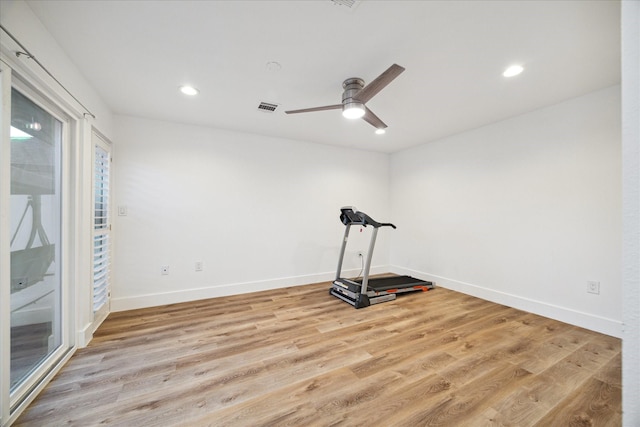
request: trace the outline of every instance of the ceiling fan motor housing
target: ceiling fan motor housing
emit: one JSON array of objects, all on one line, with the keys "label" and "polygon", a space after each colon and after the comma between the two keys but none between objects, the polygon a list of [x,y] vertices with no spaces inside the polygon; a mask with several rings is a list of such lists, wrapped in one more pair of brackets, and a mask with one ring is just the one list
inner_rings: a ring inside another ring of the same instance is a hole
[{"label": "ceiling fan motor housing", "polygon": [[357,108],[364,111],[364,104],[361,102],[354,99],[356,95],[364,86],[364,80],[357,78],[349,78],[343,82],[343,86],[344,90],[342,98],[343,111],[347,110],[351,108]]}]

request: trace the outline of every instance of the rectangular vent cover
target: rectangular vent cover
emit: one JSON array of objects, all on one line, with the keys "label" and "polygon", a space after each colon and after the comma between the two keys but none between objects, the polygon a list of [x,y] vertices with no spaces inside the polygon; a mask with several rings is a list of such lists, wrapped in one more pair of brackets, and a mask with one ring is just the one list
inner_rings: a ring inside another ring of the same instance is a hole
[{"label": "rectangular vent cover", "polygon": [[268,112],[270,113],[275,111],[277,109],[278,105],[278,104],[269,103],[265,102],[261,102],[258,107],[258,109],[259,111]]},{"label": "rectangular vent cover", "polygon": [[356,0],[330,0],[334,5],[341,6],[345,6],[349,8],[353,8],[356,3]]}]

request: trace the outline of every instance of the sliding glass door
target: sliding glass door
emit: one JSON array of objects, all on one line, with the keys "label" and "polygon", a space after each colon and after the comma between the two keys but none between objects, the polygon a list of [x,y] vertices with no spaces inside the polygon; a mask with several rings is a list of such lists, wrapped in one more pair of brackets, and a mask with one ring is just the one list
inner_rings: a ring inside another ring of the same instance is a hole
[{"label": "sliding glass door", "polygon": [[56,114],[51,106],[45,106],[47,102],[25,88],[15,86],[11,89],[10,102],[10,190],[9,194],[10,262],[10,335],[9,339],[10,355],[10,400],[12,408],[21,402],[22,398],[31,391],[68,349],[68,321],[63,314],[68,297],[67,286],[64,281],[64,245],[63,220],[65,195],[63,189],[63,155],[68,137],[67,123],[61,114]]}]

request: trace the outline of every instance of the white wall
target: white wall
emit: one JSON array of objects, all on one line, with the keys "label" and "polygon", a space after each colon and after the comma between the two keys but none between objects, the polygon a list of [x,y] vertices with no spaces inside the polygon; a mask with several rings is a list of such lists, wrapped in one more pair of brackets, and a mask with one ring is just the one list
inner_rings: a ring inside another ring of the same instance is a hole
[{"label": "white wall", "polygon": [[[116,205],[127,207],[127,215],[115,217],[114,275],[111,306],[113,311],[333,279],[344,226],[338,220],[340,206],[353,205],[375,217],[385,221],[388,216],[388,155],[266,137],[250,134],[122,116],[115,116],[118,146],[114,158]],[[354,229],[344,267],[357,275],[360,263],[354,252],[366,249],[369,228],[362,234]],[[388,236],[381,232],[372,264],[385,271],[388,263]],[[160,272],[161,265],[169,265],[171,274],[163,276]],[[203,272],[195,272],[195,261],[203,261]]]},{"label": "white wall", "polygon": [[[111,138],[112,130],[112,115],[110,109],[73,63],[25,2],[21,0],[1,0],[0,5],[0,23],[23,45],[77,98],[96,116],[92,121],[92,125],[98,128],[104,134]],[[32,70],[34,76],[38,77],[59,97],[75,109],[82,108],[65,91],[32,60],[22,55],[19,60]],[[10,49],[12,53],[20,49],[5,32],[0,31],[0,37],[3,45]]]},{"label": "white wall", "polygon": [[622,5],[622,113],[623,195],[623,314],[624,326],[622,368],[623,388],[623,425],[630,427],[640,425],[640,363],[640,288],[640,2],[625,1]]},{"label": "white wall", "polygon": [[[620,87],[616,86],[510,119],[391,155],[390,192],[393,219],[399,226],[391,245],[391,263],[396,272],[407,272],[435,280],[439,285],[617,336],[621,335],[621,174]],[[587,294],[587,281],[600,281],[600,295]]]}]

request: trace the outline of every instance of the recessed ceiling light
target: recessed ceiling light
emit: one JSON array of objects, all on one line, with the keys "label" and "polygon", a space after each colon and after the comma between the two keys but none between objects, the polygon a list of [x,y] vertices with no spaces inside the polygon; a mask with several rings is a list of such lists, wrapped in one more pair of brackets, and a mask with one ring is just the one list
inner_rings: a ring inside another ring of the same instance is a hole
[{"label": "recessed ceiling light", "polygon": [[512,77],[518,75],[524,71],[523,67],[519,65],[513,65],[509,67],[503,72],[503,76],[506,77]]},{"label": "recessed ceiling light", "polygon": [[191,86],[185,85],[180,87],[180,91],[184,94],[186,95],[193,96],[197,95],[199,92],[199,90]]},{"label": "recessed ceiling light", "polygon": [[377,128],[379,129],[376,129],[375,133],[379,135],[385,134],[386,132],[386,130],[381,128]]}]

